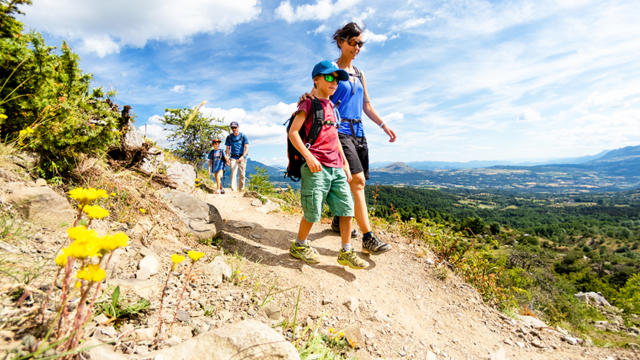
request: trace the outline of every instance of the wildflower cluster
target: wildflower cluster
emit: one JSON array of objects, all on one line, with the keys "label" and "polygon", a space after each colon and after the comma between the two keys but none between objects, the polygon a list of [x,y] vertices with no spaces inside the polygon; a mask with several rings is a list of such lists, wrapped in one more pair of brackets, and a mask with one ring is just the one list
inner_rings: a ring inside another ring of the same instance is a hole
[{"label": "wildflower cluster", "polygon": [[92,188],[76,188],[69,191],[69,196],[78,202],[78,209],[79,209],[74,226],[77,225],[83,214],[85,214],[89,220],[89,225],[93,219],[102,219],[109,216],[109,211],[98,205],[89,205],[100,198],[108,198],[109,196],[105,190]]},{"label": "wildflower cluster", "polygon": [[[80,340],[83,326],[91,317],[93,307],[103,281],[106,277],[106,273],[112,255],[115,250],[128,245],[129,238],[125,233],[121,232],[100,235],[93,229],[87,228],[93,219],[101,219],[108,216],[109,212],[101,207],[92,203],[101,198],[109,198],[105,190],[90,188],[77,188],[69,191],[69,196],[78,202],[78,213],[74,226],[67,229],[67,234],[70,240],[69,244],[61,250],[54,260],[59,269],[58,274],[63,273],[62,292],[59,303],[59,316],[56,334],[57,338],[68,337],[66,342],[61,345],[61,350],[68,350],[74,348]],[[67,308],[73,294],[79,296],[78,305],[73,316],[69,316]],[[78,225],[84,214],[89,220],[88,225]],[[87,307],[87,300],[91,290],[95,289],[91,300]],[[72,292],[72,288],[79,288],[79,295]],[[47,297],[42,309],[46,308]]]},{"label": "wildflower cluster", "polygon": [[354,348],[356,347],[355,341],[347,337],[343,331],[337,331],[332,328],[328,328],[328,334],[325,338],[325,342],[334,347],[340,348],[341,349],[347,346]]},{"label": "wildflower cluster", "polygon": [[[162,313],[164,299],[168,285],[172,272],[176,271],[179,264],[183,262],[186,258],[184,255],[174,254],[170,256],[172,264],[171,269],[167,275],[160,299],[159,314],[159,323],[157,333],[161,335],[163,322]],[[184,279],[184,284],[178,301],[176,306],[176,310],[174,315],[172,324],[176,321],[177,315],[184,293],[189,282],[192,270],[195,263],[205,255],[203,252],[189,250],[187,255],[191,261],[186,277]]]}]

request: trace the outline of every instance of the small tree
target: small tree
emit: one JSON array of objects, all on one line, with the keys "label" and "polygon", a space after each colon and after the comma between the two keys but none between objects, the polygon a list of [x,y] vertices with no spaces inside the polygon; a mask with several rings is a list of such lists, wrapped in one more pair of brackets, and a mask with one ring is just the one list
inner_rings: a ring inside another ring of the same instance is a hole
[{"label": "small tree", "polygon": [[165,114],[161,121],[165,129],[171,132],[168,139],[174,143],[174,147],[173,152],[193,164],[198,165],[206,151],[210,149],[211,145],[211,140],[215,137],[221,137],[223,133],[229,131],[229,127],[225,125],[221,125],[225,119],[205,116],[198,112],[192,116],[192,111],[199,111],[186,108],[179,109],[166,109]]}]

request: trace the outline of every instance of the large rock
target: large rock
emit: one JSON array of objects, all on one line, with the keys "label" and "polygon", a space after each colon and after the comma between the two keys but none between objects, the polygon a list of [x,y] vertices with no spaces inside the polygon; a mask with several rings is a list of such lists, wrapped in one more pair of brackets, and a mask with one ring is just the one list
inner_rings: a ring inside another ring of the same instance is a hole
[{"label": "large rock", "polygon": [[21,214],[24,218],[35,224],[47,227],[56,228],[72,224],[76,216],[76,212],[69,203],[66,198],[60,195],[48,187],[28,187],[21,183],[8,183],[6,189],[7,195],[7,201],[13,205],[15,210]]},{"label": "large rock", "polygon": [[299,359],[298,353],[294,346],[279,333],[267,325],[254,320],[246,320],[217,329],[197,336],[171,348],[163,349],[146,355],[140,359],[145,358],[173,360],[225,360],[238,358],[245,359],[263,359],[267,360],[294,359]]},{"label": "large rock", "polygon": [[166,171],[166,166],[164,157],[164,153],[158,148],[152,147],[147,152],[145,158],[144,158],[140,167],[142,170],[148,173],[158,173]]},{"label": "large rock", "polygon": [[191,165],[178,162],[170,162],[166,164],[166,173],[168,178],[179,188],[183,188],[192,189],[195,184],[195,180],[197,176],[195,168]]},{"label": "large rock", "polygon": [[218,236],[223,227],[223,221],[221,216],[217,209],[213,205],[200,200],[186,193],[174,190],[160,193],[167,201],[169,206],[180,218],[187,226],[190,232],[198,239],[206,239]]},{"label": "large rock", "polygon": [[594,292],[581,292],[574,295],[576,298],[587,303],[598,306],[602,306],[611,307],[610,303],[606,300],[602,294]]}]

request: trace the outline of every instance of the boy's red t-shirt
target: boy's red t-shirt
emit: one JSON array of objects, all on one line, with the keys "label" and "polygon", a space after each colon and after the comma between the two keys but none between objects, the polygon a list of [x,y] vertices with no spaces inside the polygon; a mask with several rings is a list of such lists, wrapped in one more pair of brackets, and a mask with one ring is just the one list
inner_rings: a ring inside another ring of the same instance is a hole
[{"label": "boy's red t-shirt", "polygon": [[[342,168],[344,164],[339,148],[339,140],[336,126],[327,124],[327,123],[336,124],[337,120],[334,111],[333,103],[328,99],[317,99],[321,102],[324,112],[324,120],[322,128],[316,141],[309,149],[313,156],[324,166],[334,168]],[[306,132],[311,128],[312,118],[309,113],[311,108],[312,99],[307,99],[299,104],[298,109],[304,111],[307,115],[303,125]]]}]

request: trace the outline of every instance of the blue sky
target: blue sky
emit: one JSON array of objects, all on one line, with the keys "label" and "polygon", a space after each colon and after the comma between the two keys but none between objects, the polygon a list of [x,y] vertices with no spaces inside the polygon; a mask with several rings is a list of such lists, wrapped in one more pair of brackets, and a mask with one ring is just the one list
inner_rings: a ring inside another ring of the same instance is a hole
[{"label": "blue sky", "polygon": [[274,165],[284,165],[286,155],[284,122],[293,111],[298,96],[311,88],[310,69],[320,60],[338,58],[338,50],[330,40],[334,31],[350,20],[364,24],[368,40],[354,64],[366,73],[372,105],[398,135],[396,143],[389,143],[384,133],[368,120],[365,125],[372,161],[536,160],[584,155],[640,143],[640,1],[592,1],[586,0],[540,1],[427,1],[323,0],[297,1],[267,0],[133,0],[34,0],[34,5],[23,8],[26,15],[20,18],[28,28],[44,33],[50,45],[58,45],[65,39],[80,56],[82,70],[94,74],[94,85],[116,90],[118,103],[133,105],[137,126],[162,145],[167,141],[158,119],[167,107],[193,107],[206,99],[203,114],[240,122],[240,129],[250,138],[252,159]]}]

